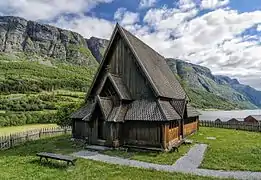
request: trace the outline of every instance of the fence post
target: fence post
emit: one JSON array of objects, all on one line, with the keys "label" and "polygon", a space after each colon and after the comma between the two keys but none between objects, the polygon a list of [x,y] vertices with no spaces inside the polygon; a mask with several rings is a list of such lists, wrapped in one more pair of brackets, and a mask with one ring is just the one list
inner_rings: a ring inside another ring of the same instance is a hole
[{"label": "fence post", "polygon": [[39,140],[41,138],[42,130],[41,128],[39,131]]},{"label": "fence post", "polygon": [[67,131],[67,127],[64,127],[64,132],[66,135]]},{"label": "fence post", "polygon": [[29,139],[29,131],[27,131],[26,134],[26,143]]},{"label": "fence post", "polygon": [[13,146],[12,135],[10,135],[9,142],[11,149]]}]

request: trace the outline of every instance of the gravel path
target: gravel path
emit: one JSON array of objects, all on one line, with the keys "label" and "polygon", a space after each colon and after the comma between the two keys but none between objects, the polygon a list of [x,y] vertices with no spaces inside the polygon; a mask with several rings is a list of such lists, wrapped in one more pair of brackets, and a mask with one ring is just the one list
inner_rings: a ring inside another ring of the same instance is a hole
[{"label": "gravel path", "polygon": [[201,169],[197,168],[200,164],[203,158],[204,152],[207,146],[204,144],[195,144],[186,155],[182,157],[173,165],[163,165],[132,160],[111,156],[100,154],[98,152],[88,151],[80,151],[72,155],[82,158],[98,161],[100,161],[112,164],[123,165],[140,168],[151,169],[159,171],[174,172],[180,172],[187,173],[204,176],[210,176],[224,178],[246,179],[247,180],[261,180],[261,172],[238,171],[227,171],[217,170]]},{"label": "gravel path", "polygon": [[187,153],[182,157],[175,162],[174,166],[178,169],[195,169],[199,167],[203,159],[205,150],[206,150],[207,146],[206,144],[196,144],[190,149],[188,153]]}]

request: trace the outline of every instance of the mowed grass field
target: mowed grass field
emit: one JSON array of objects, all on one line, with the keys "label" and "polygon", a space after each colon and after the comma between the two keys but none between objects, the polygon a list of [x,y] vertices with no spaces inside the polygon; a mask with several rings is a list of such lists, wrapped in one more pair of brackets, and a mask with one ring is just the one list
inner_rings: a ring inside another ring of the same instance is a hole
[{"label": "mowed grass field", "polygon": [[28,125],[19,126],[5,127],[0,127],[0,136],[3,136],[12,134],[22,132],[27,132],[25,131],[40,129],[45,128],[58,127],[58,125],[56,124],[30,124]]},{"label": "mowed grass field", "polygon": [[125,158],[149,162],[160,164],[174,164],[176,160],[188,152],[190,148],[196,143],[202,143],[209,144],[202,164],[200,168],[212,169],[229,170],[240,170],[257,171],[261,171],[261,165],[260,167],[261,157],[261,133],[242,131],[225,129],[217,128],[209,128],[201,127],[199,132],[193,135],[188,138],[193,140],[193,145],[183,145],[179,148],[179,152],[161,153],[134,152],[127,152],[112,150],[105,151],[104,153],[109,155],[118,156]]},{"label": "mowed grass field", "polygon": [[[67,167],[64,162],[51,161],[51,163],[47,163],[39,164],[39,158],[34,155],[42,151],[69,154],[83,149],[83,147],[70,141],[70,136],[56,136],[58,137],[47,138],[35,141],[32,141],[8,150],[0,151],[0,179],[27,179],[112,179],[214,179],[216,178],[204,177],[179,173],[169,173],[128,167],[108,164],[84,159],[79,159],[75,166],[71,166]],[[179,153],[156,153],[134,152],[110,151],[103,152],[106,154],[143,161],[162,164],[173,164],[180,157],[188,151],[191,146],[196,143],[206,143],[208,146],[201,168],[229,170],[238,170],[261,171],[260,163],[261,157],[261,134],[259,133],[215,128],[207,128],[201,127],[198,133],[189,138],[194,140],[192,145],[183,145],[180,149]],[[215,137],[216,139],[210,139],[207,137]]]},{"label": "mowed grass field", "polygon": [[35,153],[43,151],[67,154],[83,149],[81,146],[74,144],[70,141],[70,136],[56,136],[58,137],[47,138],[35,141],[32,141],[18,147],[0,152],[0,180],[32,180],[36,179],[41,180],[47,180],[51,179],[60,180],[75,180],[73,179],[81,180],[90,179],[100,180],[123,180],[127,179],[130,180],[165,179],[170,179],[181,180],[185,179],[202,180],[211,180],[216,178],[205,177],[192,175],[179,173],[173,173],[161,172],[153,170],[148,170],[129,167],[125,166],[114,165],[88,160],[84,159],[80,159],[76,162],[76,166],[66,166],[64,162],[51,161],[51,163],[39,163],[39,157],[35,157]]},{"label": "mowed grass field", "polygon": [[[227,129],[216,128],[212,128],[200,127],[200,131],[195,135],[190,137],[195,141],[200,143],[204,143],[208,144],[208,146],[201,168],[213,169],[230,170],[240,170],[257,171],[261,171],[261,133]],[[217,139],[208,139],[208,137],[214,137]]]}]

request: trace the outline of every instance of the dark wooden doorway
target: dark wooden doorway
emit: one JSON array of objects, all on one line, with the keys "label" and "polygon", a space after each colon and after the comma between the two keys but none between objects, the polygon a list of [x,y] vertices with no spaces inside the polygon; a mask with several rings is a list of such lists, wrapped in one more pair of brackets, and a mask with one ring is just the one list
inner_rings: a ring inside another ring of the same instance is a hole
[{"label": "dark wooden doorway", "polygon": [[98,119],[98,139],[105,140],[105,129],[104,131],[105,124],[105,120],[103,118],[99,118],[101,119]]}]

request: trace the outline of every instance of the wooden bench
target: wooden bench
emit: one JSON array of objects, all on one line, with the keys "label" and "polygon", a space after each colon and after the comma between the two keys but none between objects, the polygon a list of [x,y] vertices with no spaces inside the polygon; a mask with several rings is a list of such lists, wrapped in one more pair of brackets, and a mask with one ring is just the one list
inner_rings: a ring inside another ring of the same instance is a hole
[{"label": "wooden bench", "polygon": [[181,140],[176,143],[172,145],[171,150],[172,151],[173,151],[176,152],[174,151],[179,152],[178,148],[184,143],[185,143],[185,139],[183,139]]},{"label": "wooden bench", "polygon": [[45,158],[47,162],[49,162],[48,159],[53,159],[57,160],[66,161],[68,166],[70,162],[73,165],[75,165],[75,163],[77,159],[77,158],[70,156],[58,154],[43,152],[39,152],[41,153],[38,153],[35,155],[40,157],[40,163],[43,157],[44,158]]}]

